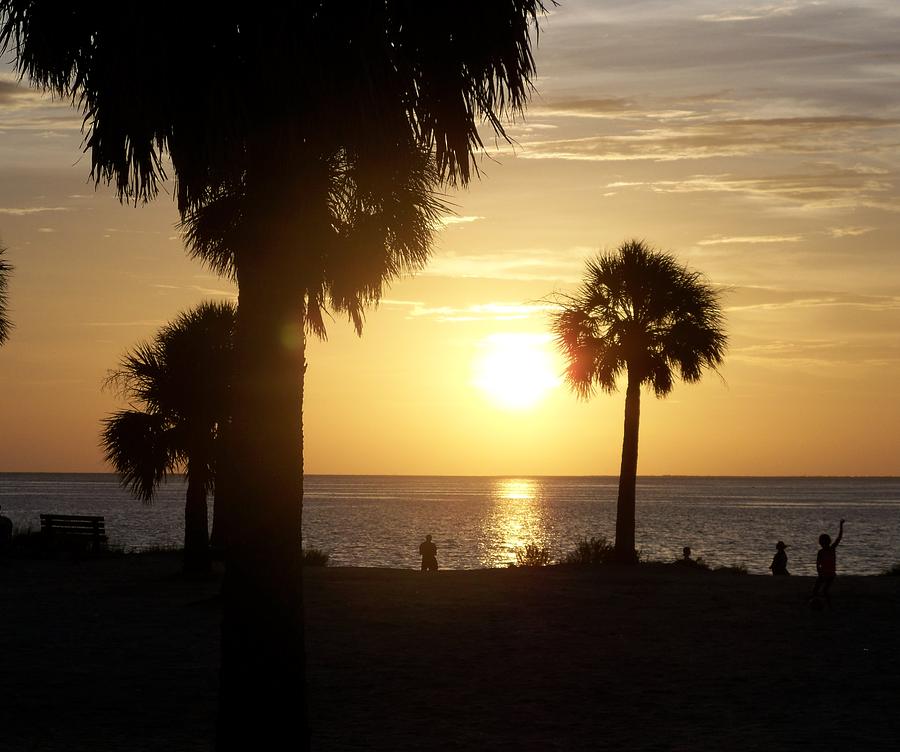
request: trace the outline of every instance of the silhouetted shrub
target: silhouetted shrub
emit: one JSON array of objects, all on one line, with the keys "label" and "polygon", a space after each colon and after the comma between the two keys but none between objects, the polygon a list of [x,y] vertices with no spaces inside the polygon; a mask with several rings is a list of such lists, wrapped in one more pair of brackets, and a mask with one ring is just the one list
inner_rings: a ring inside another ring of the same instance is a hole
[{"label": "silhouetted shrub", "polygon": [[302,562],[303,566],[316,567],[323,567],[327,566],[329,559],[329,554],[318,549],[310,548],[312,549],[304,549],[302,553]]},{"label": "silhouetted shrub", "polygon": [[552,563],[552,555],[549,548],[536,543],[530,543],[518,548],[515,551],[517,566],[524,567],[541,567],[546,566]]},{"label": "silhouetted shrub", "polygon": [[591,537],[590,539],[586,538],[576,541],[574,549],[565,554],[560,562],[566,565],[574,565],[589,566],[609,563],[613,561],[614,553],[614,545],[604,537]]},{"label": "silhouetted shrub", "polygon": [[39,529],[34,529],[30,524],[20,525],[14,524],[7,554],[16,558],[35,559],[73,558],[77,559],[88,556],[92,558],[104,558],[123,555],[123,548],[116,546],[104,545],[97,550],[93,550],[90,541],[69,540],[57,541],[49,537]]},{"label": "silhouetted shrub", "polygon": [[44,553],[46,549],[44,538],[39,530],[34,530],[30,524],[23,526],[14,523],[12,536],[10,540],[9,549],[14,555],[30,557]]},{"label": "silhouetted shrub", "polygon": [[900,563],[898,563],[885,570],[882,574],[884,576],[900,576]]},{"label": "silhouetted shrub", "polygon": [[719,566],[713,570],[717,573],[748,575],[748,571],[747,566],[743,564],[736,564],[738,565]]}]

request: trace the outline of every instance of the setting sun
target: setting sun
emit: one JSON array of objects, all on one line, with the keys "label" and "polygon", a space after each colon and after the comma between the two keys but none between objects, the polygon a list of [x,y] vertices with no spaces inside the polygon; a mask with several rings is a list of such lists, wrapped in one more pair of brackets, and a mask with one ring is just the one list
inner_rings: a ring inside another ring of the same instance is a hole
[{"label": "setting sun", "polygon": [[475,374],[473,382],[493,403],[504,408],[520,410],[532,407],[560,383],[556,361],[549,334],[531,333],[498,333],[486,337],[481,343],[482,353],[475,362]]}]

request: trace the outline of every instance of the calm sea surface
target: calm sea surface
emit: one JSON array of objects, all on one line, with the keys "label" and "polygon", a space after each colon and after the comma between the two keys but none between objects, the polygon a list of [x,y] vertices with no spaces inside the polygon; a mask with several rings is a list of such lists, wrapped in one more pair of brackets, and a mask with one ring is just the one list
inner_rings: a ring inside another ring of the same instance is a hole
[{"label": "calm sea surface", "polygon": [[[587,536],[613,537],[617,480],[611,477],[493,477],[307,476],[303,526],[306,546],[329,551],[334,566],[418,567],[418,545],[426,532],[434,535],[441,567],[459,569],[503,566],[514,561],[516,548],[532,541],[550,547],[558,556],[572,548],[575,540]],[[824,531],[836,536],[839,518],[848,520],[838,559],[841,573],[875,574],[900,561],[900,478],[776,478],[648,477],[638,481],[637,544],[645,558],[669,560],[678,557],[684,544],[713,565],[742,564],[755,573],[766,573],[778,539],[788,543],[789,570],[797,574],[813,574],[818,535]],[[184,483],[179,479],[167,483],[151,506],[134,499],[118,486],[116,476],[104,474],[0,474],[0,505],[17,526],[38,529],[41,512],[104,514],[111,542],[130,550],[180,543],[183,533]]]}]

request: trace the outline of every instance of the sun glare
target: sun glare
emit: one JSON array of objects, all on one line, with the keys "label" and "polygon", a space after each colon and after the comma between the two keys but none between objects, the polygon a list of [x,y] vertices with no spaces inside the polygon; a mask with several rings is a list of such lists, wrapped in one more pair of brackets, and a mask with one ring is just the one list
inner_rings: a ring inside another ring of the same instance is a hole
[{"label": "sun glare", "polygon": [[531,408],[560,383],[556,361],[552,351],[551,334],[511,333],[498,333],[486,337],[481,343],[482,354],[476,359],[474,383],[493,403],[505,408],[519,410]]}]

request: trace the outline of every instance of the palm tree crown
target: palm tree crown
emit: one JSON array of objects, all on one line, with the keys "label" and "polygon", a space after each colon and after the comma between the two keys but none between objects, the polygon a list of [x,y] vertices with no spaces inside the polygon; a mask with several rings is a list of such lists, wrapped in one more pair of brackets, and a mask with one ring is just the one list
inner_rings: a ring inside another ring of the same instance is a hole
[{"label": "palm tree crown", "polygon": [[657,397],[664,397],[672,390],[676,375],[688,382],[699,381],[705,368],[715,368],[722,363],[727,343],[717,291],[704,282],[700,273],[687,270],[672,254],[654,250],[641,241],[632,240],[622,244],[614,253],[601,254],[587,262],[584,283],[576,295],[564,298],[553,324],[558,343],[567,360],[566,378],[574,391],[586,399],[598,388],[606,392],[616,391],[618,378],[624,374],[652,387]]},{"label": "palm tree crown", "polygon": [[697,382],[705,369],[715,369],[722,363],[727,341],[717,292],[697,273],[680,264],[672,254],[652,249],[641,241],[634,240],[623,243],[615,252],[601,254],[587,263],[584,285],[575,295],[562,297],[559,310],[553,316],[553,326],[559,346],[567,361],[566,378],[573,390],[585,399],[597,390],[615,392],[620,376],[627,375],[627,385],[622,455],[617,504],[615,554],[620,563],[635,563],[635,501],[641,385],[649,385],[660,398],[670,393],[677,375],[687,382]]}]

